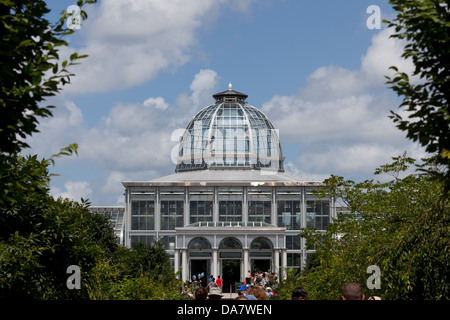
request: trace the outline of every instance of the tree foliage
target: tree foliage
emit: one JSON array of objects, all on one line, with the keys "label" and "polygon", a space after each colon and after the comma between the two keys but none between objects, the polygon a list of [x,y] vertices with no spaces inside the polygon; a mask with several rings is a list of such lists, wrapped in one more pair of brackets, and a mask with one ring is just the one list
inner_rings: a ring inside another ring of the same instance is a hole
[{"label": "tree foliage", "polygon": [[[58,22],[52,24],[44,17],[49,11],[44,0],[0,0],[0,33],[2,44],[0,52],[0,81],[1,85],[0,96],[0,298],[29,299],[154,299],[175,297],[177,283],[173,272],[168,272],[169,259],[160,245],[139,248],[134,250],[119,247],[108,217],[90,212],[87,208],[88,202],[83,199],[80,203],[62,199],[55,199],[49,195],[50,167],[58,157],[77,154],[77,144],[71,144],[48,159],[38,159],[37,155],[21,156],[21,152],[28,147],[24,139],[38,131],[39,119],[52,116],[52,106],[46,104],[46,99],[60,92],[73,75],[68,69],[83,57],[74,52],[68,60],[60,61],[59,50],[68,44],[64,38],[74,32],[66,27],[67,12],[63,12]],[[81,289],[68,290],[67,283],[67,267],[77,265],[80,269]],[[82,8],[85,3],[92,3],[96,0],[78,0],[77,5]],[[85,19],[87,14],[81,9],[81,17]]]},{"label": "tree foliage", "polygon": [[[403,155],[394,159],[393,163],[383,166],[376,170],[376,175],[387,174],[392,177],[388,182],[369,180],[358,183],[337,176],[333,176],[326,180],[327,186],[321,193],[328,193],[349,207],[351,213],[339,216],[327,229],[326,234],[319,234],[313,230],[304,230],[301,235],[307,238],[310,243],[320,244],[315,257],[320,263],[304,272],[300,281],[308,290],[308,296],[317,299],[339,299],[343,286],[349,282],[358,282],[364,287],[366,296],[378,295],[386,299],[450,299],[450,276],[448,272],[450,265],[450,201],[441,197],[443,183],[431,178],[429,174],[409,174],[404,177],[401,176],[415,164],[414,160]],[[366,268],[371,265],[379,266],[381,273],[381,289],[367,289],[366,284],[369,275]],[[438,166],[430,162],[426,162],[418,167],[428,170],[438,171]]]},{"label": "tree foliage", "polygon": [[[107,218],[87,211],[87,203],[79,203],[61,199],[55,199],[48,194],[48,160],[37,161],[36,156],[28,157],[13,157],[18,163],[12,163],[10,176],[15,176],[18,188],[11,189],[7,197],[14,200],[4,202],[0,210],[0,297],[5,298],[58,299],[88,298],[88,293],[86,289],[90,281],[91,270],[96,266],[97,260],[110,256],[114,251],[116,240]],[[68,290],[66,283],[68,276],[66,270],[69,265],[78,265],[82,272],[81,276],[84,284],[81,290]]]},{"label": "tree foliage", "polygon": [[[390,0],[393,7],[397,12],[396,18],[389,22],[388,26],[396,31],[391,37],[402,39],[407,41],[402,57],[406,59],[411,59],[415,67],[412,75],[420,80],[416,83],[410,79],[406,73],[398,70],[396,66],[390,67],[396,71],[396,75],[387,82],[391,87],[403,100],[399,107],[401,112],[392,112],[391,117],[399,129],[406,132],[408,138],[418,142],[425,147],[427,152],[436,156],[437,161],[446,166],[446,171],[432,173],[444,182],[447,195],[450,191],[450,56],[450,2],[442,0]],[[407,117],[402,115],[402,111],[407,111]]]},{"label": "tree foliage", "polygon": [[[66,27],[66,21],[68,14],[64,13],[57,23],[53,24],[43,17],[50,11],[44,1],[34,0],[22,0],[16,1],[0,0],[0,31],[2,47],[0,51],[0,81],[1,85],[0,98],[0,154],[15,154],[28,146],[24,140],[28,136],[38,131],[37,127],[39,122],[38,118],[52,116],[51,110],[54,106],[45,105],[45,99],[58,93],[64,85],[70,83],[70,78],[73,74],[67,69],[83,57],[74,52],[69,59],[61,62],[59,58],[59,52],[60,48],[68,45],[64,38],[75,31]],[[96,2],[91,0],[85,1],[79,0],[77,4],[81,7],[86,3]],[[81,11],[82,19],[87,17],[85,12]]]}]

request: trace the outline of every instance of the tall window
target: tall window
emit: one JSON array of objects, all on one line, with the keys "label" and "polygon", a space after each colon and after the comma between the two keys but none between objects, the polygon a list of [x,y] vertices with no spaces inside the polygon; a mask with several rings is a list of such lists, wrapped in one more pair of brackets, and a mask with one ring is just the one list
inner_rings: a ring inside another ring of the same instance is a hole
[{"label": "tall window", "polygon": [[286,236],[286,248],[292,250],[299,250],[300,248],[300,237],[298,236]]},{"label": "tall window", "polygon": [[242,221],[242,201],[233,201],[227,200],[229,201],[219,201],[219,221]]},{"label": "tall window", "polygon": [[155,227],[154,222],[154,201],[139,201],[131,201],[131,216],[132,230],[154,230]]},{"label": "tall window", "polygon": [[329,222],[329,213],[330,215],[329,201],[314,201],[310,200],[312,201],[307,201],[307,228],[315,228],[319,230],[324,230],[328,226]]},{"label": "tall window", "polygon": [[142,235],[140,236],[135,235],[131,236],[131,247],[134,248],[137,243],[140,242],[145,244],[148,245],[152,244],[155,240],[155,237],[152,235],[146,236],[148,235]]},{"label": "tall window", "polygon": [[248,201],[248,221],[260,221],[265,222],[270,224],[271,222],[271,202],[269,201]]},{"label": "tall window", "polygon": [[183,223],[184,201],[177,201],[171,200],[169,201],[161,201],[161,230],[173,230],[177,227],[183,227]]},{"label": "tall window", "polygon": [[212,221],[213,217],[213,201],[190,201],[190,221],[191,225],[193,223],[207,221]]},{"label": "tall window", "polygon": [[300,257],[301,259],[301,254],[299,253],[292,253],[288,252],[287,255],[287,267],[294,268],[300,268],[301,264]]},{"label": "tall window", "polygon": [[287,230],[299,230],[301,226],[300,222],[301,220],[301,202],[297,200],[278,200],[278,227],[286,227]]}]

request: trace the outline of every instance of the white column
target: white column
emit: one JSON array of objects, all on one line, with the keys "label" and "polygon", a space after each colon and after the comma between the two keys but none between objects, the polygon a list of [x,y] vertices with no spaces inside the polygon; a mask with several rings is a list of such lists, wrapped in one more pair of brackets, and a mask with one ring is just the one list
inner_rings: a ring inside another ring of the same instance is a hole
[{"label": "white column", "polygon": [[218,250],[219,249],[216,248],[212,249],[212,273],[214,278],[217,279],[217,277],[219,274],[218,257]]},{"label": "white column", "polygon": [[190,224],[190,208],[189,191],[189,187],[185,187],[185,191],[184,208],[184,212],[183,219],[184,221],[183,226],[186,226]]},{"label": "white column", "polygon": [[275,249],[274,252],[274,271],[278,276],[279,280],[281,277],[279,273],[279,249]]},{"label": "white column", "polygon": [[158,231],[160,230],[161,212],[161,204],[160,193],[160,189],[158,186],[156,189],[155,195],[154,218],[155,229],[156,233],[156,237],[158,238]]},{"label": "white column", "polygon": [[218,187],[214,187],[214,194],[213,211],[213,222],[219,221],[219,210],[218,191]]},{"label": "white column", "polygon": [[174,255],[174,271],[176,274],[179,270],[179,266],[180,264],[179,257],[180,255],[179,250],[176,249]]},{"label": "white column", "polygon": [[331,197],[330,206],[330,213],[329,211],[330,217],[330,223],[331,223],[335,220],[333,219],[337,219],[337,214],[336,210],[335,201],[334,197]]},{"label": "white column", "polygon": [[306,219],[307,215],[306,213],[307,209],[306,202],[306,188],[304,187],[302,188],[301,211],[301,226],[302,228],[306,228]]},{"label": "white column", "polygon": [[282,249],[281,252],[281,277],[280,275],[281,280],[285,280],[286,278],[287,259],[287,251],[286,249]]},{"label": "white column", "polygon": [[187,252],[186,248],[181,250],[182,256],[182,280],[185,281],[189,281],[188,270]]},{"label": "white column", "polygon": [[249,252],[249,250],[248,248],[244,248],[243,251],[243,269],[241,276],[242,279],[240,280],[243,280],[247,274],[248,270],[250,270]]},{"label": "white column", "polygon": [[275,225],[276,226],[278,225],[277,216],[277,207],[276,196],[276,192],[275,188],[272,188],[272,193],[271,210],[271,224]]},{"label": "white column", "polygon": [[131,215],[132,217],[131,196],[131,192],[129,187],[126,187],[126,191],[125,192],[126,196],[125,203],[125,212],[124,221],[125,219],[124,246],[130,248],[131,248],[131,245],[130,232],[132,224],[132,220]]},{"label": "white column", "polygon": [[248,209],[247,192],[247,187],[243,187],[243,195],[242,212],[242,222],[248,222]]}]

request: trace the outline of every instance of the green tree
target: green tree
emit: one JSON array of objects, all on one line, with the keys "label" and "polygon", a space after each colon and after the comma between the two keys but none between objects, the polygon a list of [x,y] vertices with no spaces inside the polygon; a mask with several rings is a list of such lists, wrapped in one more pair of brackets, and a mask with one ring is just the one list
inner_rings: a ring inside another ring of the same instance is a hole
[{"label": "green tree", "polygon": [[[29,158],[19,157],[10,158],[17,161],[10,166],[10,176],[16,177],[16,188],[7,195],[15,201],[4,202],[0,210],[0,298],[61,299],[77,299],[89,297],[88,288],[92,286],[92,272],[96,267],[99,260],[106,259],[111,259],[116,243],[113,230],[110,226],[108,220],[87,210],[87,203],[79,203],[60,199],[56,200],[48,194],[48,183],[49,177],[47,160],[38,161],[34,156]],[[66,285],[66,281],[69,276],[66,271],[70,265],[78,265],[81,270],[81,290],[69,290]]]},{"label": "green tree", "polygon": [[[64,85],[70,83],[70,77],[74,75],[67,70],[72,65],[77,64],[77,60],[84,57],[74,53],[70,56],[69,61],[59,61],[59,49],[68,43],[63,39],[75,31],[66,27],[66,23],[68,15],[65,11],[59,21],[53,24],[43,17],[50,11],[44,1],[34,0],[20,0],[14,1],[0,0],[0,31],[2,47],[0,51],[0,81],[1,85],[0,98],[0,154],[16,154],[29,145],[23,140],[30,135],[38,131],[38,117],[48,117],[52,115],[51,110],[55,106],[47,106],[43,103],[47,97],[53,96],[61,90]],[[79,0],[77,3],[80,8],[86,3],[96,2],[91,0]],[[81,10],[80,14],[83,19],[87,17],[86,13]]]},{"label": "green tree", "polygon": [[132,249],[124,248],[118,249],[114,263],[117,269],[113,280],[106,283],[108,299],[133,300],[141,299],[162,300],[167,300],[180,299],[180,289],[182,285],[181,280],[178,280],[171,267],[169,258],[161,242],[157,241],[150,245],[146,245],[142,243],[137,243]]},{"label": "green tree", "polygon": [[[58,93],[65,84],[69,83],[72,74],[66,69],[83,57],[74,52],[68,61],[59,61],[58,50],[68,44],[63,38],[73,32],[65,25],[68,14],[64,12],[58,23],[52,24],[43,17],[49,12],[44,1],[20,0],[16,1],[0,0],[0,35],[2,40],[0,75],[1,88],[0,93],[0,297],[6,297],[44,299],[87,298],[91,271],[97,266],[97,261],[112,254],[114,247],[105,221],[86,210],[86,204],[53,199],[49,194],[50,166],[56,156],[73,154],[76,150],[76,144],[63,148],[59,154],[49,159],[38,160],[36,155],[24,157],[19,154],[27,145],[24,140],[37,131],[38,119],[51,116],[52,106],[45,106],[45,99]],[[67,277],[66,270],[69,265],[77,265],[81,268],[82,290],[68,290],[66,283]],[[79,0],[78,6],[94,2]],[[81,10],[81,18],[86,18],[85,12]]]},{"label": "green tree", "polygon": [[387,25],[396,31],[391,37],[407,40],[407,44],[402,55],[406,59],[411,59],[415,67],[413,76],[420,78],[419,83],[414,84],[406,73],[399,71],[396,66],[390,67],[396,71],[396,75],[387,82],[391,87],[403,100],[399,107],[403,111],[407,111],[408,117],[404,118],[400,113],[392,112],[391,117],[399,129],[406,132],[408,138],[419,142],[431,154],[435,155],[438,162],[446,167],[446,171],[440,172],[433,171],[434,175],[443,180],[445,184],[445,193],[450,192],[450,53],[450,2],[441,0],[390,0],[393,7],[397,12],[396,18]]},{"label": "green tree", "polygon": [[[300,235],[308,239],[309,244],[320,244],[316,253],[319,263],[307,270],[299,281],[308,291],[308,296],[313,299],[339,299],[342,288],[347,282],[358,282],[364,287],[366,296],[378,295],[386,299],[450,299],[450,276],[447,271],[450,266],[449,250],[450,246],[450,209],[449,200],[440,197],[443,189],[443,183],[431,178],[429,174],[410,174],[402,177],[407,169],[416,164],[414,160],[403,155],[394,159],[393,163],[383,166],[376,170],[376,174],[390,174],[393,178],[387,182],[368,180],[358,183],[334,175],[326,180],[327,186],[321,193],[327,193],[343,202],[350,208],[351,214],[339,216],[327,229],[326,234],[319,234],[314,230],[304,230]],[[369,276],[366,268],[371,265],[379,266],[381,273],[381,288],[368,290],[366,283]],[[438,171],[438,166],[429,161],[417,167],[426,171]]]},{"label": "green tree", "polygon": [[[74,52],[67,61],[59,61],[59,49],[68,43],[63,39],[74,32],[65,26],[68,15],[65,11],[57,23],[52,24],[44,17],[49,11],[44,0],[0,0],[0,33],[2,40],[0,75],[1,90],[0,95],[0,298],[61,299],[171,299],[177,297],[179,283],[171,270],[168,256],[160,243],[149,246],[138,245],[135,249],[119,248],[107,217],[89,212],[87,201],[76,202],[54,198],[49,195],[50,167],[59,156],[77,153],[77,144],[69,145],[49,159],[38,160],[37,155],[25,157],[19,154],[28,146],[24,140],[38,130],[39,119],[52,116],[51,109],[55,107],[47,105],[45,99],[58,93],[69,82],[72,75],[67,69],[83,57]],[[68,289],[66,281],[70,275],[65,272],[70,265],[77,265],[81,271],[81,289]],[[92,0],[78,0],[77,4],[81,9],[84,4],[96,2]],[[86,19],[86,13],[81,10],[81,18]]]}]

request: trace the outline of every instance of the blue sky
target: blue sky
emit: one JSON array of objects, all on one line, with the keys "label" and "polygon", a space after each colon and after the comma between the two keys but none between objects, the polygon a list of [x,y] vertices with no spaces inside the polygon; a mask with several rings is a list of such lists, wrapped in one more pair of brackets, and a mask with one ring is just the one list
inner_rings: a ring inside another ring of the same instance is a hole
[{"label": "blue sky", "polygon": [[[376,167],[405,151],[418,158],[424,155],[422,149],[408,141],[388,118],[389,110],[396,110],[400,101],[384,83],[389,66],[396,65],[406,72],[413,70],[411,63],[400,58],[404,44],[388,37],[390,32],[383,23],[380,29],[368,29],[366,22],[372,14],[365,12],[370,5],[378,5],[382,19],[392,19],[395,13],[386,1],[344,0],[219,0],[215,1],[193,0],[99,0],[97,4],[85,7],[89,17],[76,33],[68,38],[69,46],[61,51],[62,59],[75,51],[90,55],[80,65],[71,69],[76,75],[58,96],[47,101],[58,106],[53,118],[41,120],[40,132],[29,139],[31,149],[26,151],[48,157],[70,143],[78,142],[79,156],[58,159],[52,171],[60,175],[51,181],[51,194],[75,199],[88,198],[93,205],[123,205],[123,187],[120,182],[133,180],[144,181],[173,173],[175,166],[170,156],[177,143],[171,136],[176,129],[183,129],[197,112],[213,102],[212,94],[226,89],[230,81],[234,89],[248,94],[248,103],[262,110],[280,132],[287,171],[305,180],[321,181],[332,173],[353,179],[369,178]],[[46,1],[52,10],[48,17],[53,21],[58,19],[59,13],[76,1]]]}]

